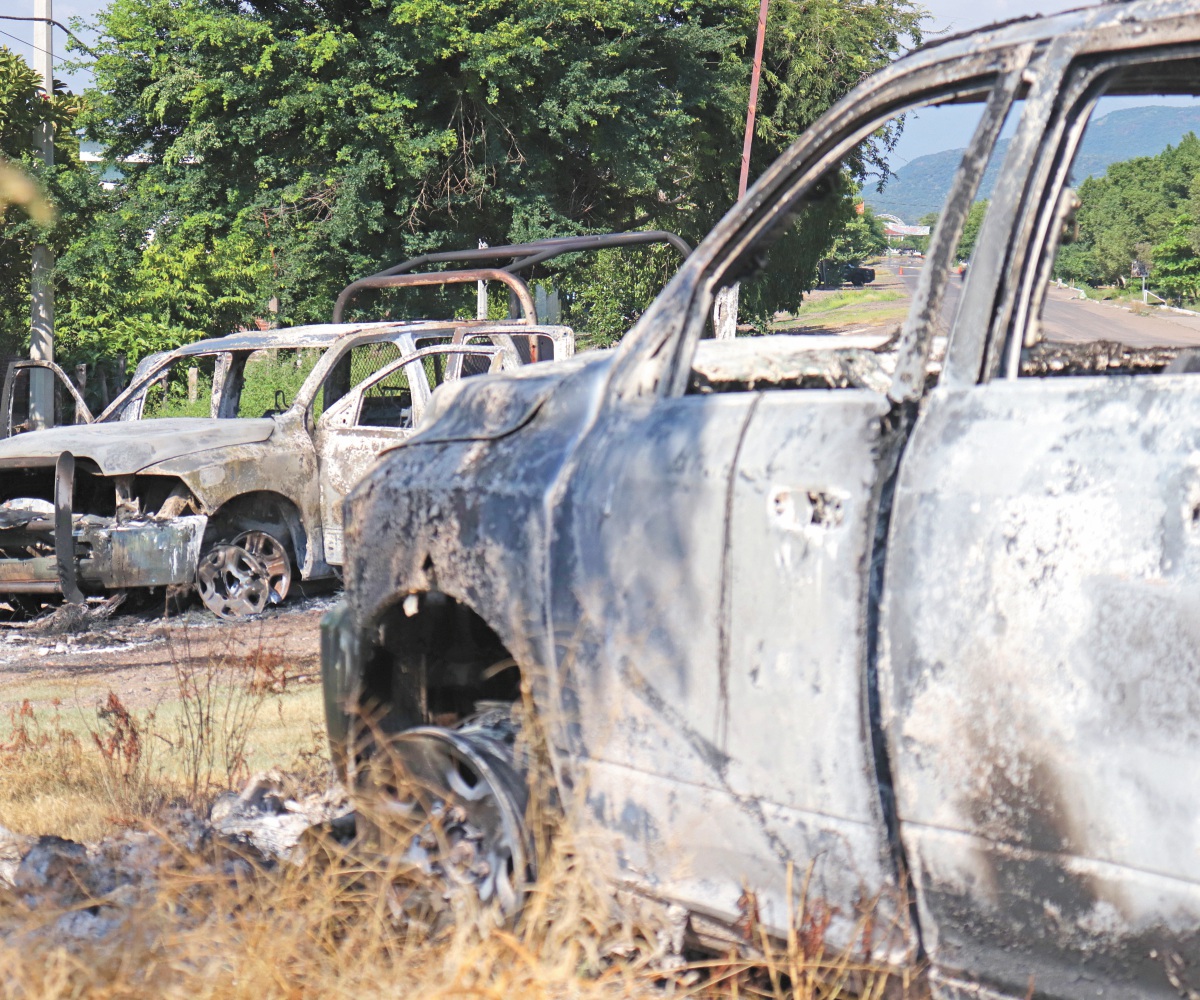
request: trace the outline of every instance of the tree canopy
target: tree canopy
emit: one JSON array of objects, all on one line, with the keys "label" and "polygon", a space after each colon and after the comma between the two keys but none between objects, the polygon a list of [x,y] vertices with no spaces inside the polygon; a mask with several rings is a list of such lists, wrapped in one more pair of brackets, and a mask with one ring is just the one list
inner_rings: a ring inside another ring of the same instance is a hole
[{"label": "tree canopy", "polygon": [[[114,0],[98,15],[94,88],[86,94],[80,124],[115,158],[137,157],[120,165],[124,180],[96,206],[94,191],[76,197],[90,221],[59,253],[61,348],[83,357],[124,352],[130,358],[186,338],[221,333],[276,312],[279,322],[325,321],[337,291],[350,280],[413,255],[433,250],[614,229],[669,228],[695,242],[735,200],[757,2],[750,0]],[[854,84],[920,38],[921,9],[909,0],[774,0],[769,31],[753,166],[758,171]],[[619,333],[652,295],[643,268],[617,267],[610,258],[577,287],[612,290],[616,303],[574,296]],[[884,134],[855,168],[881,163],[893,136]],[[379,310],[379,300],[363,296],[361,308]],[[654,265],[669,274],[669,254]]]},{"label": "tree canopy", "polygon": [[[5,175],[13,185],[28,176],[40,182],[51,206],[59,209],[55,218],[31,219],[27,211],[0,206],[0,357],[18,352],[28,338],[30,318],[30,263],[32,247],[42,239],[61,252],[77,234],[82,221],[78,208],[88,200],[82,189],[90,186],[90,179],[80,167],[77,140],[72,130],[78,110],[78,102],[58,83],[49,98],[42,95],[39,76],[13,51],[0,45],[0,164],[7,167]],[[56,166],[45,171],[34,148],[34,136],[43,121],[48,120],[55,133]]]},{"label": "tree canopy", "polygon": [[1200,139],[1190,132],[1176,145],[1153,157],[1139,157],[1110,165],[1103,176],[1087,178],[1079,187],[1080,208],[1077,213],[1078,236],[1060,250],[1056,263],[1056,274],[1070,282],[1111,285],[1129,279],[1134,260],[1150,267],[1150,284],[1174,299],[1195,298],[1200,292]]}]

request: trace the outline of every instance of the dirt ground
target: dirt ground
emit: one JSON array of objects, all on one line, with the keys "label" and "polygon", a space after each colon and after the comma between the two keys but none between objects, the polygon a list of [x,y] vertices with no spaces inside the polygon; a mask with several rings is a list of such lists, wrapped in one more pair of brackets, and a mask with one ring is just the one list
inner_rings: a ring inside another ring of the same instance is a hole
[{"label": "dirt ground", "polygon": [[247,621],[225,621],[198,607],[167,617],[150,613],[116,614],[105,620],[88,621],[81,629],[56,635],[48,615],[30,622],[0,624],[0,719],[28,699],[36,710],[56,698],[66,700],[101,690],[113,690],[130,709],[150,707],[174,695],[177,684],[175,662],[202,663],[213,657],[250,656],[260,650],[286,666],[291,682],[315,681],[319,676],[319,619],[338,600],[338,593],[330,591],[313,596],[289,599],[285,604]]}]

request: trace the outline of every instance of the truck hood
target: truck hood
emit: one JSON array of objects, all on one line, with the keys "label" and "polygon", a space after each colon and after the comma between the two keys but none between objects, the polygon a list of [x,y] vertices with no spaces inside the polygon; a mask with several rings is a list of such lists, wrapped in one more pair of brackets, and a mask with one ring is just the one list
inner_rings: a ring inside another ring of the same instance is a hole
[{"label": "truck hood", "polygon": [[584,370],[609,365],[613,353],[608,350],[594,350],[561,361],[536,363],[503,374],[475,376],[440,385],[434,393],[418,433],[407,441],[406,445],[478,440],[493,440],[513,432],[532,419],[545,401],[565,380]]},{"label": "truck hood", "polygon": [[63,451],[69,451],[78,458],[89,459],[97,464],[104,475],[122,475],[136,473],[161,462],[205,451],[264,441],[270,437],[275,427],[273,419],[220,419],[168,418],[139,421],[118,421],[59,427],[16,435],[0,442],[0,467],[19,467],[27,462],[40,465],[55,460]]}]

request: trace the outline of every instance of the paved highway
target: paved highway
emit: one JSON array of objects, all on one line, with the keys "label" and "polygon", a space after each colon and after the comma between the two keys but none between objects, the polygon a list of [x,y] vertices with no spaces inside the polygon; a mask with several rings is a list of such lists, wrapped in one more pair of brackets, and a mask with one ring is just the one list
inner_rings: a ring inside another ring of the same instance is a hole
[{"label": "paved highway", "polygon": [[[1042,316],[1043,334],[1047,340],[1065,343],[1080,343],[1100,340],[1123,343],[1133,347],[1166,346],[1200,346],[1200,315],[1185,315],[1159,309],[1149,315],[1139,315],[1126,308],[1099,302],[1080,300],[1074,292],[1052,286],[1049,290]],[[880,270],[902,270],[901,280],[910,295],[915,291],[922,263],[917,262],[883,265]],[[948,287],[943,317],[952,318],[957,311],[963,283],[959,276],[953,276]]]}]

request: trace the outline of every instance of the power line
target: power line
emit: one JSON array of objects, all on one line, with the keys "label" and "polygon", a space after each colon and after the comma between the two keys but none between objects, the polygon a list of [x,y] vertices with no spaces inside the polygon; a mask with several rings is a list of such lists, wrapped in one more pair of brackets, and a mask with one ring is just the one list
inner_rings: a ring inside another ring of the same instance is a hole
[{"label": "power line", "polygon": [[[45,50],[28,41],[6,31],[0,30],[0,34],[5,36],[31,48],[36,52],[40,52],[45,53]],[[55,62],[61,64],[69,61],[55,56],[51,53],[51,57]],[[9,19],[4,17],[0,14],[0,18]]]},{"label": "power line", "polygon": [[[96,53],[81,40],[67,27],[54,19],[48,18],[7,15],[0,15],[0,19],[12,21],[49,23],[57,27],[65,33],[73,40],[86,52],[94,58],[98,58]],[[36,51],[44,51],[35,47]],[[14,38],[17,36],[7,35]]]}]

